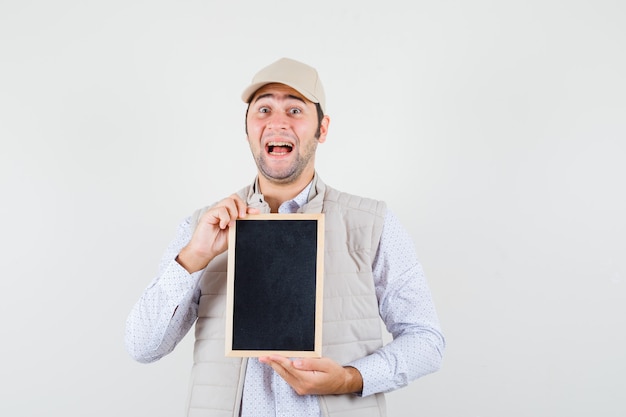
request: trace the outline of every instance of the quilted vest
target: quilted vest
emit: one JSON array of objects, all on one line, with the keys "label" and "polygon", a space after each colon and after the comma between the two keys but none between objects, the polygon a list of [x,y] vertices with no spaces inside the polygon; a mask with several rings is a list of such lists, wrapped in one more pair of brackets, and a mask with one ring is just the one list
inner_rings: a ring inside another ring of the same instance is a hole
[{"label": "quilted vest", "polygon": [[[371,267],[380,239],[386,207],[383,202],[359,197],[337,191],[328,186],[316,175],[310,191],[309,202],[297,211],[309,213],[325,212],[324,287],[322,346],[322,355],[344,364],[367,355],[382,346],[381,326]],[[198,316],[195,328],[194,362],[192,370],[187,407],[188,417],[239,417],[247,359],[225,357],[225,321],[227,269],[227,253],[222,253],[207,266],[200,280],[200,294]],[[318,396],[323,417],[382,417],[386,416],[384,394],[377,394],[364,397],[349,394]],[[265,212],[271,211],[254,184],[241,190],[237,193],[251,205]],[[195,222],[208,207],[194,213]]]}]

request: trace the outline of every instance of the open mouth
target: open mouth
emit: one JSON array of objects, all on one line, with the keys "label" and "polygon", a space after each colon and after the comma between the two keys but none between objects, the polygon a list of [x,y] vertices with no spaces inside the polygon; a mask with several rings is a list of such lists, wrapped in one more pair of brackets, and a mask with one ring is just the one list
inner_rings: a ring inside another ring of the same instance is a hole
[{"label": "open mouth", "polygon": [[271,155],[284,155],[289,153],[293,150],[293,145],[289,143],[285,142],[269,142],[266,146],[267,152]]}]

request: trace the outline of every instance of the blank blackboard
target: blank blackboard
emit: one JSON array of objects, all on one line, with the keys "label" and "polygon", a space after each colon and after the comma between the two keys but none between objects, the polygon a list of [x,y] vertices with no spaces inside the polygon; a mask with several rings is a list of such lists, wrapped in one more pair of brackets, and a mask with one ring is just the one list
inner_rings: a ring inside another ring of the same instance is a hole
[{"label": "blank blackboard", "polygon": [[277,214],[249,215],[244,219],[238,219],[229,231],[228,275],[227,280],[226,356],[254,357],[276,354],[292,357],[321,357],[321,331],[323,288],[324,218],[322,213],[310,214]]}]

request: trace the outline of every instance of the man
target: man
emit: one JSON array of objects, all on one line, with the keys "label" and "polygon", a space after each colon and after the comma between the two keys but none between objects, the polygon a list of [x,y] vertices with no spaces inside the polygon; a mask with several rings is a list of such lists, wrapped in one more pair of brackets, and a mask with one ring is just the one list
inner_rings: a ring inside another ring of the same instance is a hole
[{"label": "man", "polygon": [[[382,202],[340,192],[326,185],[314,169],[316,147],[326,140],[330,119],[325,113],[325,94],[316,69],[299,62],[283,58],[259,71],[241,97],[248,105],[246,116],[247,139],[258,169],[258,175],[253,184],[211,206],[198,211],[184,221],[162,260],[158,274],[133,308],[127,320],[126,345],[131,356],[141,362],[151,362],[169,354],[196,321],[196,339],[188,411],[188,416],[339,416],[372,417],[385,415],[384,393],[407,385],[410,381],[439,369],[444,348],[444,342],[428,286],[408,234]],[[286,358],[278,356],[245,359],[224,357],[225,298],[228,228],[237,219],[253,213],[325,212],[323,358]],[[383,347],[380,317],[394,338]]]}]

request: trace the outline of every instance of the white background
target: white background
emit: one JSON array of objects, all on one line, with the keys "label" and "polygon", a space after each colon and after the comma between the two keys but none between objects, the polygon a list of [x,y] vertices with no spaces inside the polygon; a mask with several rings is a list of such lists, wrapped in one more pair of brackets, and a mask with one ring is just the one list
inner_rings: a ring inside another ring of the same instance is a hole
[{"label": "white background", "polygon": [[328,141],[318,149],[318,169],[325,182],[345,191],[386,200],[413,236],[432,289],[448,343],[442,370],[388,396],[390,417],[626,416],[626,65],[626,3],[620,0],[570,1],[265,1],[0,1],[0,265],[1,271],[0,416],[182,416],[191,364],[192,333],[169,356],[149,366],[133,362],[123,348],[125,316],[156,271],[157,262],[180,221],[198,207],[214,202],[251,181],[256,171],[244,138],[244,105],[238,97],[257,69],[285,55],[311,64],[318,68],[326,88],[331,122]]}]

